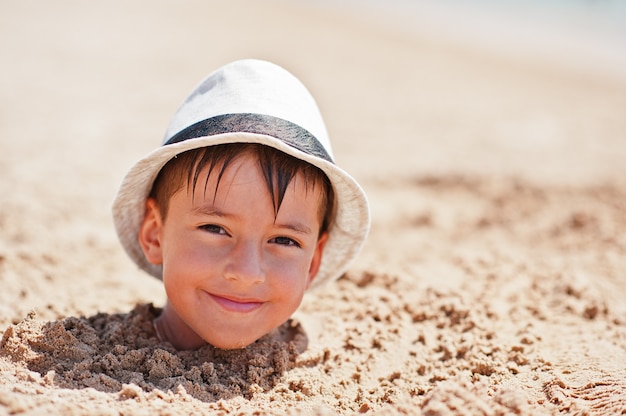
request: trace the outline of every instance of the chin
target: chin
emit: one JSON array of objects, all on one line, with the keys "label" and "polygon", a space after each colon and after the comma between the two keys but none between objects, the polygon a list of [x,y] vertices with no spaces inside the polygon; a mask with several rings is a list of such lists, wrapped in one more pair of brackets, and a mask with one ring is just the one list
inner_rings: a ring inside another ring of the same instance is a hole
[{"label": "chin", "polygon": [[225,350],[231,350],[242,349],[248,346],[256,341],[256,339],[251,340],[219,340],[216,342],[207,341],[208,343],[217,348]]}]

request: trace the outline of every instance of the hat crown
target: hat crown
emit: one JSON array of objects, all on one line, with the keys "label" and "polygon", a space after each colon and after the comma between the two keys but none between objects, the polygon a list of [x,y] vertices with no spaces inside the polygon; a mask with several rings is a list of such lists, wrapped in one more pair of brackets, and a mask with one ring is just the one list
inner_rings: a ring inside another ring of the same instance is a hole
[{"label": "hat crown", "polygon": [[183,130],[201,121],[228,114],[261,114],[279,118],[294,123],[312,134],[332,157],[332,150],[326,128],[316,102],[306,87],[293,75],[281,67],[266,61],[247,59],[227,64],[209,75],[196,87],[179,108],[172,120],[166,132],[164,143]]}]

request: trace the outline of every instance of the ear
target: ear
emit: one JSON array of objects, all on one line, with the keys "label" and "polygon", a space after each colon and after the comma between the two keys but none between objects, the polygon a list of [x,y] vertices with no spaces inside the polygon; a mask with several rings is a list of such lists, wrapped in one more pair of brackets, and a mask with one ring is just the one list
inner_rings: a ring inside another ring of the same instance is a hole
[{"label": "ear", "polygon": [[317,274],[322,260],[324,248],[326,243],[328,239],[328,232],[324,232],[319,238],[317,242],[315,250],[311,263],[308,275],[307,289],[313,281]]},{"label": "ear", "polygon": [[147,198],[144,219],[140,228],[138,238],[140,245],[148,262],[156,265],[161,264],[163,260],[161,240],[163,224],[161,214],[156,202],[153,198]]}]

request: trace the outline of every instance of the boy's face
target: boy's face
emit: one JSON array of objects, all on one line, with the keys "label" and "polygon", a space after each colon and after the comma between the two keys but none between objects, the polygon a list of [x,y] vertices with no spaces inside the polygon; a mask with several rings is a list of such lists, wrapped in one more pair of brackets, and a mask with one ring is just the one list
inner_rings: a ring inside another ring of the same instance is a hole
[{"label": "boy's face", "polygon": [[229,165],[217,186],[217,173],[210,175],[205,189],[206,170],[201,174],[195,193],[185,185],[171,197],[165,221],[153,199],[148,201],[146,214],[139,238],[147,258],[151,263],[163,265],[163,279],[168,299],[158,324],[163,335],[179,349],[194,349],[207,342],[217,347],[227,349],[244,347],[286,321],[298,307],[306,290],[318,271],[327,234],[319,236],[321,220],[320,216],[321,186],[307,187],[301,174],[296,175],[288,187],[276,218],[270,195],[256,159],[245,152]]}]

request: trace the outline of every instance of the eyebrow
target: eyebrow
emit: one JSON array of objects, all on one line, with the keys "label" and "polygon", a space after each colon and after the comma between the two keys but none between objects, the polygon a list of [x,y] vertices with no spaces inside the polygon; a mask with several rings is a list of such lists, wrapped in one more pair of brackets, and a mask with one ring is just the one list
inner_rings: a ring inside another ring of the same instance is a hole
[{"label": "eyebrow", "polygon": [[[273,224],[277,227],[290,230],[300,234],[309,235],[307,234],[312,234],[311,228],[299,221],[284,223],[277,223]],[[213,216],[226,218],[234,216],[232,215],[214,208],[210,206],[203,205],[193,209],[193,213],[197,215]]]},{"label": "eyebrow", "polygon": [[193,213],[197,215],[215,216],[220,217],[229,217],[233,216],[229,214],[214,208],[210,206],[203,205],[193,209]]},{"label": "eyebrow", "polygon": [[280,228],[288,229],[300,234],[306,234],[304,235],[312,234],[312,232],[311,228],[299,222],[292,222],[294,223],[289,223],[281,224],[277,223],[276,226]]}]

